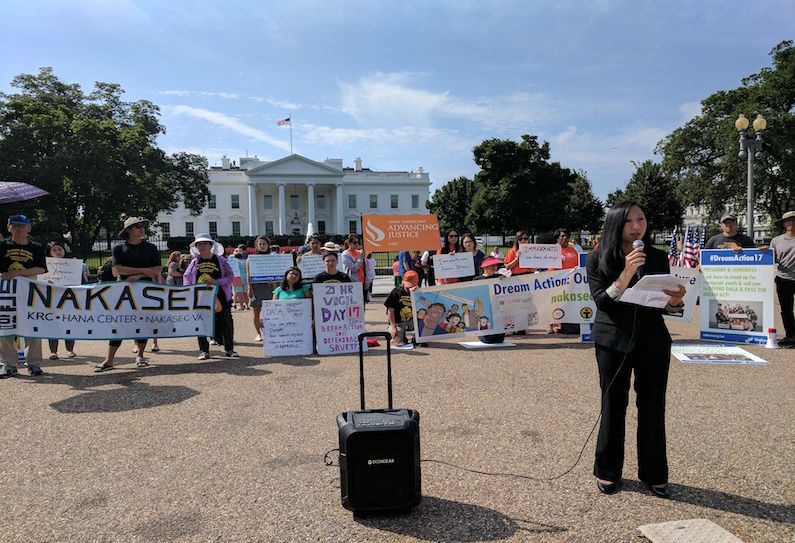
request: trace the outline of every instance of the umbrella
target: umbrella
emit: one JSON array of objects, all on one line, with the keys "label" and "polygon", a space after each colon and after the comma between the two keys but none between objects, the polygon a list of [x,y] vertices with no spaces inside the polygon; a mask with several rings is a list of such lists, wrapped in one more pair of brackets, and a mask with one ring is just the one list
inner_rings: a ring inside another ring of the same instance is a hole
[{"label": "umbrella", "polygon": [[0,181],[0,204],[10,203],[28,200],[49,194],[47,191],[23,182],[12,182]]}]

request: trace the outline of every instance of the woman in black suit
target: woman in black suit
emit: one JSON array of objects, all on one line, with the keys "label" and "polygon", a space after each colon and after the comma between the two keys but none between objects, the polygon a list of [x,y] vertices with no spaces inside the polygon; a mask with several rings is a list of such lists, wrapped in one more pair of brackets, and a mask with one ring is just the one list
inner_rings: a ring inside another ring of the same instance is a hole
[{"label": "woman in black suit", "polygon": [[[622,475],[624,454],[625,421],[631,374],[634,369],[638,420],[637,439],[639,478],[655,496],[669,498],[665,434],[665,398],[670,357],[671,339],[662,317],[664,311],[673,312],[681,309],[685,289],[681,286],[675,291],[664,291],[671,299],[664,310],[618,302],[618,297],[637,282],[639,275],[665,274],[670,272],[669,263],[665,253],[652,247],[644,210],[634,202],[625,202],[612,207],[607,214],[599,248],[588,257],[587,266],[589,286],[597,308],[591,335],[595,345],[602,397],[602,417],[596,450],[594,471],[598,488],[604,495],[618,492]],[[643,247],[633,248],[635,240],[643,240]]]}]

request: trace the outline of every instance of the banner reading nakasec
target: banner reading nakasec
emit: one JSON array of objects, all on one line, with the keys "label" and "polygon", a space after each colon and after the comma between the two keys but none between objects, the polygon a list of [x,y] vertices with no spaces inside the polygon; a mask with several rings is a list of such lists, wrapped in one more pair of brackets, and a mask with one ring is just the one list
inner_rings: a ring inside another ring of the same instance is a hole
[{"label": "banner reading nakasec", "polygon": [[114,339],[213,336],[216,287],[207,285],[169,286],[145,282],[118,282],[66,287],[21,278],[0,281],[0,336],[16,335],[31,338],[109,340]]},{"label": "banner reading nakasec", "polygon": [[362,215],[362,225],[364,250],[370,252],[414,251],[435,250],[440,247],[440,238],[438,221],[435,215],[426,214],[422,215]]}]

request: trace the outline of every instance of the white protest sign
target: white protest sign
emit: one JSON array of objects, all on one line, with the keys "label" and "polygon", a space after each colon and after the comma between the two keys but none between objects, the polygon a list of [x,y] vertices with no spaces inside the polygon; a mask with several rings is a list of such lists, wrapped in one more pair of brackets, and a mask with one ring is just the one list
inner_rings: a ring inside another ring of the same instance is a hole
[{"label": "white protest sign", "polygon": [[720,250],[702,250],[700,266],[702,273],[702,289],[700,319],[700,339],[727,342],[765,344],[767,340],[767,329],[774,326],[774,289],[773,250],[743,249],[739,252],[730,249]]},{"label": "white protest sign", "polygon": [[249,283],[277,282],[282,280],[287,269],[293,266],[293,256],[290,254],[253,254],[248,257],[249,267]]},{"label": "white protest sign", "polygon": [[360,283],[314,283],[313,288],[313,297],[315,317],[315,327],[318,353],[322,355],[350,353],[358,352],[357,336],[365,331],[363,293]]},{"label": "white protest sign", "polygon": [[[8,281],[0,280],[0,336],[15,335],[33,338],[117,340],[131,338],[151,337],[155,338],[213,336],[216,287],[207,285],[169,286],[140,281],[135,283],[119,282],[65,287],[19,277]],[[15,326],[10,320],[15,319]]]},{"label": "white protest sign", "polygon": [[562,266],[562,259],[560,246],[556,244],[519,244],[519,266],[523,268],[547,268],[560,269]]},{"label": "white protest sign", "polygon": [[470,277],[475,275],[473,254],[469,252],[461,252],[461,253],[434,255],[433,260],[435,277],[443,279],[463,277]]},{"label": "white protest sign", "polygon": [[47,272],[38,276],[37,280],[63,286],[75,286],[82,284],[83,272],[83,261],[79,259],[74,259],[46,257]]},{"label": "white protest sign", "polygon": [[230,256],[227,260],[233,273],[233,285],[238,286],[242,285],[241,267],[245,266],[245,260],[238,259]]},{"label": "white protest sign", "polygon": [[312,282],[313,278],[318,274],[326,270],[325,268],[322,255],[306,254],[301,257],[298,266],[302,273],[303,281],[306,283]]},{"label": "white protest sign", "polygon": [[681,322],[690,323],[694,318],[696,303],[701,290],[701,271],[697,268],[671,267],[671,274],[684,281],[686,290],[685,298],[683,299],[684,305],[680,313],[668,314],[664,312],[663,316],[666,321],[673,322]]},{"label": "white protest sign", "polygon": [[265,356],[289,356],[308,355],[313,353],[312,330],[312,303],[310,299],[265,301],[262,308],[263,322],[263,348]]}]

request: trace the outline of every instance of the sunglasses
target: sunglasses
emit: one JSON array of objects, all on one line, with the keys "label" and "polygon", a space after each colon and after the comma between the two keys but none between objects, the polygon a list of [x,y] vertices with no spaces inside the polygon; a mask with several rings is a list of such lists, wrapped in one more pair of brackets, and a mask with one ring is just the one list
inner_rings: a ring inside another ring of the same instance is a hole
[{"label": "sunglasses", "polygon": [[451,238],[457,238],[460,237],[456,234],[449,234],[448,237]]},{"label": "sunglasses", "polygon": [[526,236],[524,237],[517,238],[521,241],[528,241],[529,239],[530,238]]}]

